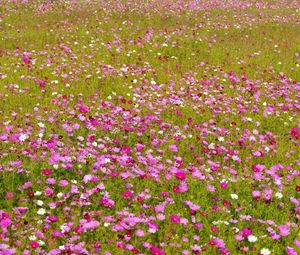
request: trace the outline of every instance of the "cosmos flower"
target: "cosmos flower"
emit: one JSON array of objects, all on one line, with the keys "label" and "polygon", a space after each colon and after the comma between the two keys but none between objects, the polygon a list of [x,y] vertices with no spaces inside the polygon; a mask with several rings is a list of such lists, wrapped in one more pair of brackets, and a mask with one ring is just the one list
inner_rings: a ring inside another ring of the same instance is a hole
[{"label": "cosmos flower", "polygon": [[257,237],[253,235],[250,235],[247,237],[248,241],[252,243],[253,242],[255,242],[259,239]]},{"label": "cosmos flower", "polygon": [[270,255],[271,253],[271,251],[267,248],[263,248],[260,250],[260,254],[263,255]]},{"label": "cosmos flower", "polygon": [[155,246],[153,246],[151,250],[151,254],[154,255],[165,255],[165,252],[161,249]]},{"label": "cosmos flower", "polygon": [[186,179],[186,175],[185,172],[181,171],[177,171],[175,175],[177,177],[175,178],[182,181]]},{"label": "cosmos flower", "polygon": [[46,214],[46,210],[43,208],[39,208],[41,209],[38,209],[37,213],[38,215],[42,215]]}]

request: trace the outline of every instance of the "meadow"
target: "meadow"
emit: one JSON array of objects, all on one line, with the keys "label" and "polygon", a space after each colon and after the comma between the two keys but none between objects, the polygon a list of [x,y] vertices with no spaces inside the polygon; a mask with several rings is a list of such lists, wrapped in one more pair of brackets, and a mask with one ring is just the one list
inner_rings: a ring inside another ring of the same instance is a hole
[{"label": "meadow", "polygon": [[235,255],[300,255],[300,41],[300,2],[296,0],[109,0],[51,0],[0,0],[0,255],[20,254],[24,255],[39,254],[167,255],[231,254]]}]

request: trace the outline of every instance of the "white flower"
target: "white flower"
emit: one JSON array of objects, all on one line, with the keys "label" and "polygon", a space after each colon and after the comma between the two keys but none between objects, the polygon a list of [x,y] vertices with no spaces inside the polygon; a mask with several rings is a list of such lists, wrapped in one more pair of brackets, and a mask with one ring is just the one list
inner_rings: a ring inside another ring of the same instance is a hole
[{"label": "white flower", "polygon": [[29,236],[29,240],[33,241],[37,239],[38,238],[34,235],[30,235],[32,236]]},{"label": "white flower", "polygon": [[104,225],[106,227],[110,226],[110,223],[109,222],[105,222]]},{"label": "white flower", "polygon": [[215,149],[215,145],[216,144],[212,143],[210,145],[209,143],[208,149],[213,150]]},{"label": "white flower", "polygon": [[53,168],[57,170],[59,166],[58,164],[54,164],[53,167]]},{"label": "white flower", "polygon": [[151,233],[156,233],[157,231],[157,230],[153,228],[149,228],[148,232]]},{"label": "white flower", "polygon": [[44,215],[46,212],[47,211],[43,208],[40,208],[37,212],[38,215]]},{"label": "white flower", "polygon": [[65,250],[65,246],[64,245],[60,245],[62,246],[59,246],[60,251],[61,250]]},{"label": "white flower", "polygon": [[238,199],[238,195],[236,194],[231,194],[231,196],[230,194],[231,198],[235,200]]},{"label": "white flower", "polygon": [[42,200],[37,200],[36,203],[38,206],[42,206],[44,204]]},{"label": "white flower", "polygon": [[40,122],[38,124],[39,127],[44,128],[45,127],[44,123]]},{"label": "white flower", "polygon": [[248,241],[252,243],[257,241],[258,238],[257,237],[253,235],[249,235],[248,237]]},{"label": "white flower", "polygon": [[236,233],[240,232],[239,231],[239,229],[235,227],[232,227],[232,230]]},{"label": "white flower", "polygon": [[59,192],[57,195],[58,198],[62,198],[63,197],[63,193]]},{"label": "white flower", "polygon": [[212,172],[211,171],[211,170],[212,169],[208,168],[204,170],[208,173]]},{"label": "white flower", "polygon": [[68,225],[66,224],[64,224],[60,226],[60,228],[62,232],[62,233],[66,232],[67,228],[68,230]]},{"label": "white flower", "polygon": [[276,194],[275,192],[275,196],[278,200],[279,199],[283,198],[283,194],[279,192],[277,192]]},{"label": "white flower", "polygon": [[45,244],[45,242],[41,240],[38,241],[38,242],[40,246],[44,246]]},{"label": "white flower", "polygon": [[56,207],[56,205],[55,204],[51,204],[49,205],[48,205],[50,209],[55,209]]},{"label": "white flower", "polygon": [[26,134],[21,134],[19,138],[20,141],[24,142],[28,137]]},{"label": "white flower", "polygon": [[225,138],[224,140],[224,137],[220,137],[217,139],[221,142],[224,142]]},{"label": "white flower", "polygon": [[41,191],[37,191],[34,193],[35,196],[39,196],[43,193]]},{"label": "white flower", "polygon": [[265,248],[264,248],[260,250],[260,253],[263,255],[270,255],[271,253],[269,249]]}]

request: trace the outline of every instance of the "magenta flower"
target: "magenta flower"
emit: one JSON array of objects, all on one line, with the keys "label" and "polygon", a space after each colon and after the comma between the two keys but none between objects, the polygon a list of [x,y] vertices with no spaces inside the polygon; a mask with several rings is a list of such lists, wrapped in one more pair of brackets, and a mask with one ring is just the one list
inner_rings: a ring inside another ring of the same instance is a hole
[{"label": "magenta flower", "polygon": [[35,241],[31,241],[30,244],[31,247],[35,249],[39,247],[39,243]]},{"label": "magenta flower", "polygon": [[79,107],[79,111],[82,113],[87,113],[89,111],[89,107],[87,105],[83,104]]},{"label": "magenta flower", "polygon": [[165,255],[165,252],[161,249],[155,246],[153,246],[151,251],[151,255]]},{"label": "magenta flower", "polygon": [[177,177],[175,178],[182,181],[186,179],[186,175],[185,172],[181,171],[177,171],[175,175]]},{"label": "magenta flower", "polygon": [[252,168],[253,171],[256,172],[260,172],[264,170],[265,168],[265,166],[261,165],[253,165]]},{"label": "magenta flower", "polygon": [[129,199],[133,194],[133,192],[131,191],[124,191],[126,192],[122,192],[122,196],[126,199]]},{"label": "magenta flower", "polygon": [[12,224],[12,222],[10,218],[9,214],[5,213],[4,211],[0,211],[0,226],[5,229],[8,227]]},{"label": "magenta flower", "polygon": [[45,169],[41,172],[45,175],[51,175],[52,174],[52,170],[50,169]]},{"label": "magenta flower", "polygon": [[228,186],[228,182],[225,180],[223,180],[220,182],[220,186],[222,189],[226,189]]},{"label": "magenta flower", "polygon": [[203,228],[203,224],[202,224],[198,222],[194,224],[195,229],[202,229]]},{"label": "magenta flower", "polygon": [[300,135],[299,129],[297,127],[293,127],[295,128],[292,128],[290,133],[293,137],[294,136],[295,139],[299,139]]},{"label": "magenta flower", "polygon": [[241,234],[243,237],[247,237],[251,235],[252,233],[252,231],[248,228],[244,228],[243,230],[242,228]]},{"label": "magenta flower", "polygon": [[180,217],[177,215],[171,215],[170,217],[170,221],[173,223],[180,223]]}]

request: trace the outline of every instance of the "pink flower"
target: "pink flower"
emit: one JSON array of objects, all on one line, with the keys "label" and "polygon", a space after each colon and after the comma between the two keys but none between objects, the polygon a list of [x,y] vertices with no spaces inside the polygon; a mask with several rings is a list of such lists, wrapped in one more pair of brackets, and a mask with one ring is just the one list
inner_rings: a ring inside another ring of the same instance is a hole
[{"label": "pink flower", "polygon": [[245,238],[241,235],[236,235],[235,239],[238,241],[243,241],[244,239]]},{"label": "pink flower", "polygon": [[64,180],[60,180],[60,186],[64,186],[63,187],[68,185],[69,182],[67,180],[63,179]]},{"label": "pink flower", "polygon": [[218,238],[214,238],[213,241],[215,246],[219,248],[225,248],[225,243],[222,239]]},{"label": "pink flower", "polygon": [[212,185],[211,184],[207,184],[207,190],[210,192],[215,192],[216,190],[216,188]]},{"label": "pink flower", "polygon": [[294,249],[294,248],[287,246],[286,249],[286,253],[289,255],[298,255],[298,254]]},{"label": "pink flower", "polygon": [[47,178],[46,181],[46,183],[50,185],[54,185],[56,182],[57,181],[53,178]]},{"label": "pink flower", "polygon": [[52,232],[52,236],[55,237],[63,237],[64,235],[61,231],[57,230],[55,230]]},{"label": "pink flower", "polygon": [[178,148],[176,144],[173,144],[169,146],[169,149],[174,152],[178,152]]},{"label": "pink flower", "polygon": [[143,230],[139,229],[137,231],[136,229],[135,235],[139,237],[143,237],[145,234]]},{"label": "pink flower", "polygon": [[14,197],[14,193],[12,192],[6,192],[5,197],[7,199],[12,199]]},{"label": "pink flower", "polygon": [[99,225],[100,227],[100,223],[98,221],[92,220],[94,221],[87,222],[83,224],[82,228],[85,229],[94,229],[98,227]]},{"label": "pink flower", "polygon": [[46,196],[52,196],[54,192],[51,188],[46,188],[44,191]]},{"label": "pink flower", "polygon": [[212,232],[218,232],[220,230],[215,226],[211,226],[210,229]]},{"label": "pink flower", "polygon": [[81,113],[85,113],[89,111],[88,105],[87,107],[85,104],[82,104],[79,108],[79,110]]},{"label": "pink flower", "polygon": [[34,78],[34,81],[39,84],[40,87],[44,88],[46,84],[46,82],[40,79],[36,78]]},{"label": "pink flower", "polygon": [[129,147],[125,145],[122,147],[122,152],[125,154],[130,154],[131,152],[131,151],[130,147]]},{"label": "pink flower", "polygon": [[115,204],[116,203],[112,200],[108,198],[104,197],[105,198],[100,199],[99,203],[108,208],[113,208]]},{"label": "pink flower", "polygon": [[253,165],[252,168],[253,171],[256,172],[261,172],[265,167],[266,166],[260,165]]},{"label": "pink flower", "polygon": [[194,228],[197,229],[202,229],[203,227],[203,225],[199,222],[198,222],[194,224]]},{"label": "pink flower", "polygon": [[278,225],[279,234],[282,236],[287,236],[291,233],[290,232],[289,228],[285,225],[280,225],[279,227]]},{"label": "pink flower", "polygon": [[25,183],[24,182],[23,188],[26,189],[33,187],[32,186],[31,182],[29,181]]},{"label": "pink flower", "polygon": [[155,205],[154,209],[157,214],[159,212],[163,213],[165,209],[165,206],[162,204],[160,204],[156,206]]},{"label": "pink flower", "polygon": [[154,222],[150,222],[148,223],[149,231],[150,233],[154,233],[157,232],[158,228],[158,224]]},{"label": "pink flower", "polygon": [[294,243],[300,250],[300,241],[296,239],[295,238]]},{"label": "pink flower", "polygon": [[263,194],[265,199],[266,200],[270,200],[272,197],[273,191],[270,189],[266,189],[268,190],[265,190]]},{"label": "pink flower", "polygon": [[58,218],[54,216],[50,216],[46,218],[48,219],[46,220],[49,220],[51,222],[55,222],[59,219]]},{"label": "pink flower", "polygon": [[261,192],[259,191],[253,191],[252,194],[253,198],[258,199],[260,198],[261,194]]}]

